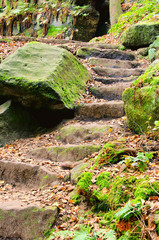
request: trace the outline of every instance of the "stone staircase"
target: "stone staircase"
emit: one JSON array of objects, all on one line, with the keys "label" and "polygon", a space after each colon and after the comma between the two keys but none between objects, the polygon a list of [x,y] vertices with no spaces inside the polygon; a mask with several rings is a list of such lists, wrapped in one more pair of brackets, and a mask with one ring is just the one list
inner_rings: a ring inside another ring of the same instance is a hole
[{"label": "stone staircase", "polygon": [[122,94],[126,87],[127,89],[137,77],[144,73],[144,70],[139,63],[135,61],[135,57],[132,53],[123,51],[116,49],[112,49],[107,45],[105,50],[102,45],[98,45],[98,47],[82,47],[78,49],[76,55],[81,59],[86,59],[88,65],[91,71],[94,82],[93,86],[89,86],[89,93],[99,100],[94,103],[88,103],[81,105],[77,111],[77,116],[82,119],[87,118],[95,119],[106,118],[116,118],[124,116],[124,110],[122,98]]},{"label": "stone staircase", "polygon": [[[64,123],[60,126],[54,132],[43,135],[34,139],[18,141],[7,147],[7,155],[5,148],[1,149],[0,160],[0,240],[9,239],[16,240],[21,239],[25,240],[32,239],[42,239],[43,232],[48,230],[48,226],[54,225],[59,216],[58,214],[59,210],[67,208],[68,204],[71,205],[68,193],[65,189],[73,189],[72,183],[76,182],[72,170],[76,167],[76,178],[81,170],[87,166],[87,162],[83,166],[83,159],[90,158],[96,152],[100,150],[102,142],[106,134],[108,135],[109,129],[115,128],[115,119],[124,116],[124,110],[122,98],[122,93],[125,88],[129,87],[133,80],[143,73],[144,70],[139,63],[135,61],[135,57],[132,53],[119,50],[115,47],[111,45],[99,44],[94,45],[82,43],[82,47],[75,42],[70,44],[62,44],[61,46],[66,48],[75,54],[86,66],[90,70],[93,79],[88,87],[88,98],[93,98],[94,101],[80,104],[75,113],[76,117],[71,121]],[[58,197],[57,185],[63,186],[59,196],[63,197]],[[61,201],[60,209],[57,205],[57,200]]]}]

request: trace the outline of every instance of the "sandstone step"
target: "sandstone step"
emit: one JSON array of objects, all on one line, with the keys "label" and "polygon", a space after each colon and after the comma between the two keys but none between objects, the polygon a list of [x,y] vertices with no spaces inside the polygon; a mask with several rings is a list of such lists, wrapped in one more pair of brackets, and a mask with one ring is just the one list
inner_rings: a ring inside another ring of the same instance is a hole
[{"label": "sandstone step", "polygon": [[28,154],[30,156],[34,157],[34,158],[51,160],[52,161],[65,162],[63,161],[76,162],[82,160],[89,155],[100,150],[101,146],[99,145],[75,145],[71,144],[73,145],[67,145],[56,147],[43,147],[31,150]]},{"label": "sandstone step", "polygon": [[109,101],[107,102],[102,102],[94,103],[84,104],[78,107],[76,114],[77,117],[83,119],[88,118],[92,119],[109,118],[118,118],[124,116],[124,105],[123,101]]},{"label": "sandstone step", "polygon": [[44,239],[45,232],[47,231],[54,225],[58,215],[58,208],[56,207],[52,207],[40,208],[33,205],[28,205],[21,201],[6,201],[5,203],[1,202],[0,203],[0,238],[3,239],[17,239],[15,240],[21,239],[25,240],[32,239],[38,240],[39,239]]},{"label": "sandstone step", "polygon": [[95,67],[91,68],[95,71],[95,73],[101,76],[116,77],[123,77],[138,76],[144,73],[144,70],[140,68],[133,69],[121,68],[116,68],[100,67]]},{"label": "sandstone step", "polygon": [[102,98],[106,100],[122,100],[122,94],[124,90],[130,86],[132,82],[126,82],[128,83],[113,84],[108,86],[107,84],[107,86],[95,87],[93,88],[92,86],[90,89],[91,93],[98,98]]},{"label": "sandstone step", "polygon": [[53,182],[53,181],[57,180],[57,176],[43,167],[39,166],[22,163],[16,162],[6,161],[2,161],[1,159],[0,164],[0,180],[3,180],[4,182],[15,186],[29,188],[33,187],[36,188],[41,187]]},{"label": "sandstone step", "polygon": [[86,122],[82,123],[83,124],[76,122],[78,123],[73,123],[65,126],[63,127],[59,130],[59,134],[58,136],[61,141],[65,143],[71,143],[69,144],[78,143],[85,141],[97,139],[104,136],[104,133],[110,128],[107,122],[103,123],[90,122]]},{"label": "sandstone step", "polygon": [[77,56],[82,58],[97,57],[102,58],[115,59],[126,60],[130,60],[130,61],[135,59],[135,57],[132,53],[126,52],[120,50],[112,49],[103,49],[87,47],[83,47],[78,49],[76,54]]},{"label": "sandstone step", "polygon": [[124,77],[113,77],[115,78],[109,77],[105,77],[99,76],[101,77],[94,77],[94,80],[99,82],[103,82],[102,83],[107,85],[110,84],[114,83],[127,82],[132,82],[138,78],[138,76]]},{"label": "sandstone step", "polygon": [[78,49],[78,48],[85,47],[92,47],[102,49],[118,49],[118,47],[119,46],[110,44],[96,43],[95,43],[77,42],[79,41],[72,43],[67,43],[61,44],[63,43],[56,45],[59,47],[65,48],[66,49],[74,54],[76,54],[76,53]]},{"label": "sandstone step", "polygon": [[89,59],[90,64],[103,67],[121,68],[135,68],[141,65],[136,61],[120,60],[113,59],[99,58],[92,57],[90,58]]}]

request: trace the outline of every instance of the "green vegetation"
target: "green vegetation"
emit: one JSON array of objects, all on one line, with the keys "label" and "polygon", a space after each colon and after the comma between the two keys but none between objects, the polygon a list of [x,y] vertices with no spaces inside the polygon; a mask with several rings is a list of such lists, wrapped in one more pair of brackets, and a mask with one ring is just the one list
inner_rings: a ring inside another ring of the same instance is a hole
[{"label": "green vegetation", "polygon": [[[139,223],[141,220],[143,212],[147,207],[146,205],[143,205],[143,201],[147,201],[149,197],[158,196],[159,190],[159,181],[151,182],[148,176],[143,177],[139,177],[131,176],[125,172],[125,176],[113,176],[111,172],[101,171],[98,175],[94,169],[100,169],[103,163],[98,162],[100,158],[104,159],[108,165],[108,159],[113,162],[120,161],[121,157],[127,161],[128,156],[119,154],[123,153],[125,148],[113,143],[107,143],[101,150],[96,158],[91,160],[95,164],[86,172],[82,173],[76,187],[72,198],[75,202],[75,204],[79,204],[84,201],[91,209],[92,215],[97,215],[101,219],[99,223],[100,227],[104,226],[106,230],[107,229],[114,231],[114,237],[121,240],[124,239],[129,239],[131,240],[140,239],[142,226]],[[133,167],[137,168],[141,171],[145,170],[145,163],[147,165],[149,161],[152,157],[152,153],[138,153],[136,157],[130,156],[132,161],[131,164],[136,163]],[[88,234],[87,239],[96,239],[94,238],[88,238],[93,232],[93,228],[89,234]],[[119,225],[125,224],[124,231]],[[75,237],[74,233],[70,232],[70,236]],[[138,229],[134,232],[133,229]],[[81,232],[79,230],[78,234]]]},{"label": "green vegetation", "polygon": [[156,59],[156,61],[152,63],[148,69],[146,70],[144,74],[140,76],[137,80],[135,80],[132,86],[126,90],[125,90],[123,94],[123,98],[125,109],[126,114],[128,119],[129,127],[134,131],[140,133],[142,133],[147,130],[149,125],[154,127],[154,122],[159,119],[159,113],[158,106],[159,102],[158,91],[159,77],[157,73],[159,70],[159,63]]},{"label": "green vegetation", "polygon": [[138,0],[138,1],[134,3],[131,9],[127,12],[121,15],[118,21],[118,23],[113,25],[110,31],[117,36],[123,32],[125,30],[132,25],[137,23],[138,22],[142,23],[143,22],[147,21],[154,22],[158,19],[158,1],[156,0],[148,1],[150,0]]}]

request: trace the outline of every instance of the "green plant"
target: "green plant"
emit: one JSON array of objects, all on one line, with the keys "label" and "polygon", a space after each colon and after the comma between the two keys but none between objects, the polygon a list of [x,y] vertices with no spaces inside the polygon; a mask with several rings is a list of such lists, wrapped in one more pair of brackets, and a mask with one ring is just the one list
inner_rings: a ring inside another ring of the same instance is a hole
[{"label": "green plant", "polygon": [[[80,225],[80,230],[78,231],[70,231],[64,230],[66,231],[60,231],[56,233],[52,234],[56,237],[58,236],[62,236],[66,239],[68,238],[66,237],[71,237],[71,239],[76,240],[96,240],[100,238],[108,240],[116,240],[116,234],[114,230],[110,230],[102,229],[98,231],[93,230],[89,225],[83,226],[84,225]],[[51,237],[47,240],[51,240],[52,239]]]},{"label": "green plant", "polygon": [[124,207],[115,214],[115,217],[118,222],[121,219],[128,220],[133,217],[133,216],[139,218],[137,217],[141,215],[141,212],[142,208],[146,207],[142,205],[141,202],[139,202],[135,204],[134,204],[130,201],[128,201]]},{"label": "green plant", "polygon": [[127,156],[126,155],[125,160],[122,161],[118,164],[123,164],[123,162],[126,166],[127,167],[135,169],[142,171],[145,171],[147,168],[148,163],[149,165],[149,160],[152,159],[153,155],[152,153],[144,152],[146,153],[140,152],[138,152],[136,157],[131,156]]}]

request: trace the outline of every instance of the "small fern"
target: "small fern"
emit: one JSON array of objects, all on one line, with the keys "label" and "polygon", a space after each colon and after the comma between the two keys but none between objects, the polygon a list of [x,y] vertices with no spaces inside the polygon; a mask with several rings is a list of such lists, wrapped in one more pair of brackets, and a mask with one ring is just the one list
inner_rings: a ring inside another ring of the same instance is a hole
[{"label": "small fern", "polygon": [[141,209],[145,207],[146,206],[142,206],[140,202],[135,204],[133,204],[129,201],[122,209],[115,214],[116,220],[119,221],[120,219],[124,219],[127,220],[131,218],[132,216],[136,216],[140,215]]}]

